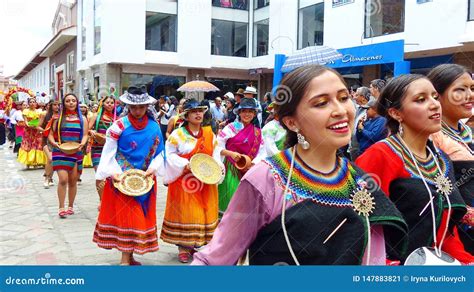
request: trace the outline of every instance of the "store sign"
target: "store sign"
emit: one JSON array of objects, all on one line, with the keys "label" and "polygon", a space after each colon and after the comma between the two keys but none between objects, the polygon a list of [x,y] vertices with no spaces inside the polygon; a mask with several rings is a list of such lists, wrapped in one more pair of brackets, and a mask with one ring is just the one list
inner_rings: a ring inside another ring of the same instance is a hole
[{"label": "store sign", "polygon": [[397,41],[393,41],[368,45],[349,48],[337,49],[344,56],[340,60],[327,64],[329,67],[336,68],[373,65],[379,64],[400,62],[404,60],[404,40],[399,40]]},{"label": "store sign", "polygon": [[344,63],[359,62],[369,61],[376,60],[381,60],[383,59],[383,55],[367,56],[355,56],[351,54],[347,54],[345,55],[344,55],[341,61]]},{"label": "store sign", "polygon": [[333,8],[336,7],[347,4],[353,3],[355,1],[353,0],[332,0],[332,6]]}]

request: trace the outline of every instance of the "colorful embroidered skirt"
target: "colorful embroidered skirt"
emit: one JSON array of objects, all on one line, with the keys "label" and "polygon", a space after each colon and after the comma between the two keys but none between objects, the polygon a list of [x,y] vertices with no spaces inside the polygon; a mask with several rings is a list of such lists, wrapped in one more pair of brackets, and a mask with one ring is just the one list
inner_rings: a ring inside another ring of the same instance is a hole
[{"label": "colorful embroidered skirt", "polygon": [[46,163],[46,158],[43,151],[42,146],[42,136],[36,129],[30,128],[24,128],[24,132],[20,150],[18,156],[18,161],[23,164],[28,166],[32,166],[45,165]]},{"label": "colorful embroidered skirt", "polygon": [[92,164],[95,168],[96,167],[99,165],[101,155],[102,155],[103,146],[92,146],[91,149]]},{"label": "colorful embroidered skirt", "polygon": [[53,169],[54,171],[61,170],[72,171],[76,165],[77,163],[77,168],[79,173],[82,172],[83,164],[83,156],[84,156],[82,151],[77,152],[73,154],[67,154],[61,151],[57,148],[53,148],[52,155],[52,160]]},{"label": "colorful embroidered skirt", "polygon": [[116,248],[118,251],[142,254],[159,250],[157,238],[156,215],[156,181],[152,192],[146,204],[146,216],[140,203],[133,197],[125,195],[118,191],[112,184],[111,179],[107,179],[102,198],[100,211],[94,233],[93,240],[100,248],[109,249]]},{"label": "colorful embroidered skirt", "polygon": [[165,214],[160,238],[166,242],[182,246],[191,247],[200,247],[206,245],[212,238],[215,229],[218,223],[218,194],[216,185],[211,185],[203,184],[190,174],[189,174],[168,185],[168,193]]},{"label": "colorful embroidered skirt", "polygon": [[232,164],[226,160],[225,163],[226,172],[224,180],[218,187],[219,197],[219,213],[222,215],[226,210],[230,201],[238,186],[240,182],[240,171]]}]

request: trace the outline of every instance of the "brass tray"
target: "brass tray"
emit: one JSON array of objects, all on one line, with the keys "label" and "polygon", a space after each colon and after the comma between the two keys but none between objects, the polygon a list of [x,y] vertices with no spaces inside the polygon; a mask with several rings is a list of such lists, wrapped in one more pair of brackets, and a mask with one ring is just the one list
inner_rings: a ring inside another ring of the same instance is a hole
[{"label": "brass tray", "polygon": [[119,176],[120,180],[119,182],[114,182],[114,186],[121,192],[126,195],[131,196],[140,196],[145,194],[149,192],[153,186],[154,182],[153,178],[145,176],[145,172],[141,170],[137,169],[132,169],[124,172]]}]

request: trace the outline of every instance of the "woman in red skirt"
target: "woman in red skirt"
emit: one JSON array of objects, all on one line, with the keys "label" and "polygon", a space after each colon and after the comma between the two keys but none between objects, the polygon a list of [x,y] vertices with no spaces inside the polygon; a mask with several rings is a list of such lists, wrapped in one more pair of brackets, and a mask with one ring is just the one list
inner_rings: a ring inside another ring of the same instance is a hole
[{"label": "woman in red skirt", "polygon": [[132,169],[139,169],[145,171],[150,176],[164,174],[164,143],[160,128],[153,115],[148,109],[149,105],[153,103],[154,99],[141,89],[132,86],[120,98],[127,106],[128,111],[107,130],[106,139],[99,165],[96,174],[96,180],[106,179],[99,215],[95,229],[93,239],[99,247],[107,249],[115,248],[122,252],[120,265],[141,265],[133,257],[133,253],[142,254],[158,250],[156,219],[156,181],[151,191],[144,195],[136,197],[127,196],[113,186],[113,180],[118,181],[118,177],[122,172]]}]

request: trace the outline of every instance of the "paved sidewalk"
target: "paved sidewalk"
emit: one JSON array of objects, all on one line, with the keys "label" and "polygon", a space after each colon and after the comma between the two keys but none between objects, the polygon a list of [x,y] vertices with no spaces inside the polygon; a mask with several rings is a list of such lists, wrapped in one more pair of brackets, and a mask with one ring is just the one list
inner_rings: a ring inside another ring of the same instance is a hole
[{"label": "paved sidewalk", "polygon": [[[43,183],[43,169],[36,169],[28,170],[16,161],[16,157],[6,145],[0,147],[0,265],[118,265],[121,253],[116,250],[106,250],[99,248],[92,242],[92,238],[97,216],[98,196],[95,189],[94,172],[92,168],[83,169],[82,184],[78,186],[78,192],[74,206],[76,214],[64,219],[58,218],[58,204],[56,192],[56,185],[44,190]],[[177,258],[177,247],[160,241],[160,251],[143,255],[134,257],[145,265],[182,265]],[[160,233],[166,200],[166,190],[159,177],[158,182],[159,190],[157,200],[157,225]]]}]

